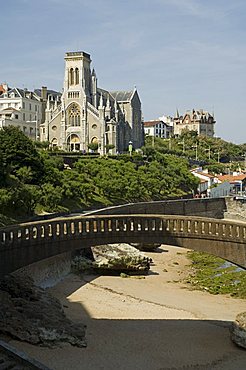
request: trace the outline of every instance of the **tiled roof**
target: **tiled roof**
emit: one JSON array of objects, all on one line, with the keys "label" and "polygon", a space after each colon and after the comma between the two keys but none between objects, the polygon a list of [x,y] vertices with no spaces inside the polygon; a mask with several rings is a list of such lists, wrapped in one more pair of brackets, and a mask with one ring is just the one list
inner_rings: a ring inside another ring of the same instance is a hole
[{"label": "tiled roof", "polygon": [[201,175],[205,177],[211,178],[215,178],[215,176],[205,172],[199,171],[190,171],[194,174],[196,174]]},{"label": "tiled roof", "polygon": [[162,121],[158,120],[154,120],[152,121],[148,121],[144,122],[144,127],[151,127],[155,126],[155,125],[160,123]]},{"label": "tiled roof", "polygon": [[0,85],[0,95],[5,92],[5,90],[3,86],[4,85]]},{"label": "tiled roof", "polygon": [[227,181],[231,182],[236,181],[241,181],[245,179],[246,179],[246,174],[243,174],[239,175],[235,175],[237,176],[229,175],[218,175],[217,177],[220,181],[224,182],[222,181]]}]

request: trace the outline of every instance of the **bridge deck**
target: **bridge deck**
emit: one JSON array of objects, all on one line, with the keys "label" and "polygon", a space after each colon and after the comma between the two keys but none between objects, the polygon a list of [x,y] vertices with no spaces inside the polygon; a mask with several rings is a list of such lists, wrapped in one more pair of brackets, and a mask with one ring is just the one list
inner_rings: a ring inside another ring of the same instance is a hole
[{"label": "bridge deck", "polygon": [[85,248],[95,245],[124,242],[128,243],[133,242],[170,244],[200,251],[204,251],[223,258],[246,269],[246,223],[198,217],[167,215],[158,215],[116,215],[112,216],[108,215],[80,216],[27,223],[15,225],[0,229],[0,276],[30,264],[52,256],[76,249]]}]

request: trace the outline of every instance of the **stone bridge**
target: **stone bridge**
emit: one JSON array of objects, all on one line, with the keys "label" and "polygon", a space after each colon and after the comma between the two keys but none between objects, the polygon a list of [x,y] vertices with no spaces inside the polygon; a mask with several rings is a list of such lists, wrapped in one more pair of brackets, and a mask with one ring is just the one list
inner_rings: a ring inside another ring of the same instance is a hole
[{"label": "stone bridge", "polygon": [[97,245],[111,243],[159,243],[182,247],[205,252],[221,257],[241,267],[246,268],[246,223],[198,217],[167,215],[158,215],[109,215],[81,216],[64,218],[14,225],[0,229],[0,277],[38,261],[72,250],[86,248]]}]

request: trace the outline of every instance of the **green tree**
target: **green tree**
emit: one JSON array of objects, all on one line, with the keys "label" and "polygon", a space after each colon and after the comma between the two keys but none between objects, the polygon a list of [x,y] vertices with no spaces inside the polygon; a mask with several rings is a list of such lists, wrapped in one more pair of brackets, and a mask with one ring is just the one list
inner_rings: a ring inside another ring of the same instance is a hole
[{"label": "green tree", "polygon": [[33,175],[33,182],[37,183],[42,175],[43,171],[43,162],[38,152],[35,147],[34,143],[21,131],[17,128],[13,126],[9,126],[4,128],[0,132],[0,158],[2,158],[3,167],[4,171],[11,173],[15,175],[18,170],[22,167],[29,167]]}]

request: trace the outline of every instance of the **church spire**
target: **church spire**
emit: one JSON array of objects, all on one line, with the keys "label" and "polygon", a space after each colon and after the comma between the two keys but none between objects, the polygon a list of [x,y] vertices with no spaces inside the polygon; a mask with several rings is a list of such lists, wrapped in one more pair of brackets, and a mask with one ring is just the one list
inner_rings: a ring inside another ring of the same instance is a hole
[{"label": "church spire", "polygon": [[101,92],[99,107],[102,108],[103,108],[103,97]]},{"label": "church spire", "polygon": [[110,105],[109,94],[107,96],[107,102],[106,106],[109,110],[110,109]]},{"label": "church spire", "polygon": [[177,107],[176,111],[175,118],[179,118],[179,112]]}]

